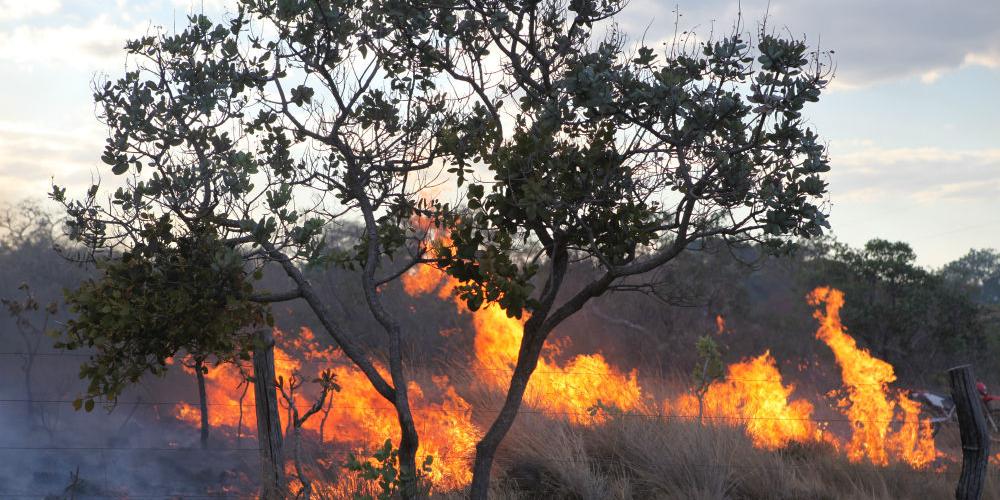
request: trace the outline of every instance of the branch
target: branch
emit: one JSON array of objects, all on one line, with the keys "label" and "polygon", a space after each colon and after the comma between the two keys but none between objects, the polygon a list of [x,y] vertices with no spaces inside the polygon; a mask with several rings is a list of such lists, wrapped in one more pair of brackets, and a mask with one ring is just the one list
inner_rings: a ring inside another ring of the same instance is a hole
[{"label": "branch", "polygon": [[302,292],[298,289],[293,289],[282,292],[274,293],[266,293],[251,295],[248,299],[253,302],[264,303],[282,302],[302,298]]},{"label": "branch", "polygon": [[318,296],[312,286],[306,279],[302,273],[288,257],[275,249],[272,243],[266,242],[261,244],[268,252],[270,257],[279,263],[288,275],[297,285],[302,297],[310,306],[328,332],[339,345],[344,352],[363,372],[382,397],[395,403],[396,391],[378,372],[372,363],[363,353],[360,347],[352,341],[347,332],[334,320],[323,302]]}]

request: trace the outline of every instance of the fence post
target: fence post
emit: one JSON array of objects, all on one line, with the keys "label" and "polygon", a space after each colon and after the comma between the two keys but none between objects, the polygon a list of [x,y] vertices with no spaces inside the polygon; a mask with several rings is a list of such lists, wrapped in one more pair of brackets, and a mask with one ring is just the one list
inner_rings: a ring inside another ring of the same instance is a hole
[{"label": "fence post", "polygon": [[284,463],[282,449],[282,436],[277,401],[273,346],[274,342],[270,329],[263,329],[258,332],[257,344],[253,352],[254,386],[258,438],[261,466],[261,500],[284,500]]},{"label": "fence post", "polygon": [[975,380],[970,365],[961,365],[948,370],[952,395],[955,402],[960,429],[963,457],[961,473],[956,490],[956,500],[978,500],[982,497],[989,455],[989,436],[982,403],[975,387]]}]

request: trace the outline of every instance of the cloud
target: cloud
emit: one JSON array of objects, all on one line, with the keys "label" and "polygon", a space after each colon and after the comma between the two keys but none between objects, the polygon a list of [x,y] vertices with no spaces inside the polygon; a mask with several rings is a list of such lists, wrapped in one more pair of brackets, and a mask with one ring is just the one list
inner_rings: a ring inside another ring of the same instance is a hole
[{"label": "cloud", "polygon": [[41,198],[50,191],[50,184],[54,178],[58,185],[68,186],[77,191],[90,184],[103,146],[103,139],[96,129],[74,133],[57,133],[29,129],[10,123],[0,123],[0,199],[12,200],[27,197]]},{"label": "cloud", "polygon": [[[921,78],[927,83],[932,83],[943,74],[968,66],[999,67],[1000,58],[1000,1],[956,0],[945,2],[926,0],[842,0],[834,1],[792,0],[744,0],[740,3],[729,0],[681,0],[678,26],[681,31],[693,28],[703,36],[713,29],[717,35],[728,32],[741,8],[745,29],[754,30],[765,13],[769,13],[768,27],[806,37],[810,44],[836,50],[837,76],[834,85],[843,88],[859,87],[902,78]],[[645,36],[647,40],[670,40],[674,31],[674,3],[657,0],[633,0],[622,14],[622,28],[633,37]]]},{"label": "cloud", "polygon": [[126,40],[144,33],[147,25],[141,25],[129,28],[112,22],[108,16],[101,15],[84,25],[39,26],[21,25],[5,31],[0,31],[0,61],[14,64],[28,69],[40,66],[54,66],[79,68],[93,71],[119,66],[125,61],[123,47]]},{"label": "cloud", "polygon": [[15,21],[19,21],[38,16],[50,15],[58,11],[62,6],[60,0],[0,0],[0,22]]},{"label": "cloud", "polygon": [[830,179],[832,195],[839,201],[869,201],[892,197],[905,199],[915,203],[928,204],[947,200],[978,202],[1000,199],[1000,149],[952,150],[937,148],[902,148],[892,149],[865,148],[842,154],[832,154]]},{"label": "cloud", "polygon": [[173,5],[179,9],[183,9],[184,12],[194,12],[199,13],[203,11],[207,14],[228,11],[234,11],[236,7],[236,0],[173,0]]}]

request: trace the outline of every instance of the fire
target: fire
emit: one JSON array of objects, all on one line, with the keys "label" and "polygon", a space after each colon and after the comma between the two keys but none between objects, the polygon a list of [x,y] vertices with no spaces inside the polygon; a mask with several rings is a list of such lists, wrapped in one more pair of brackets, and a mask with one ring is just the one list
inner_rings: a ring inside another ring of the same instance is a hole
[{"label": "fire", "polygon": [[726,333],[726,324],[725,320],[722,315],[717,315],[715,319],[716,327],[716,334],[719,335]]},{"label": "fire", "polygon": [[[768,351],[761,355],[729,366],[724,380],[711,384],[704,396],[702,417],[710,422],[733,425],[741,424],[756,446],[768,449],[780,449],[792,442],[803,442],[821,439],[822,434],[816,423],[812,421],[813,405],[805,400],[788,400],[795,389],[794,385],[784,385],[774,359]],[[696,395],[684,394],[675,402],[667,401],[664,405],[665,413],[695,418],[699,417],[699,403]]]},{"label": "fire", "polygon": [[[642,409],[644,401],[636,369],[626,374],[611,366],[601,354],[578,355],[563,364],[554,359],[560,350],[548,343],[529,383],[524,400],[527,405],[581,424],[599,422],[605,417],[601,414],[594,415],[589,410],[599,403],[625,411]],[[470,314],[475,332],[474,345],[475,353],[474,370],[480,373],[479,380],[498,390],[506,390],[516,363],[526,319],[510,318],[498,305],[490,304]],[[432,266],[422,265],[403,276],[404,291],[412,295],[436,293],[441,298],[450,297],[458,281]],[[460,298],[454,297],[459,314],[467,311]]]},{"label": "fire", "polygon": [[[332,369],[342,390],[333,394],[328,412],[320,412],[304,423],[303,429],[329,443],[332,455],[328,462],[343,463],[344,451],[353,451],[364,457],[366,452],[379,446],[387,439],[396,439],[399,435],[395,411],[371,386],[364,374],[331,347],[321,347],[310,329],[302,327],[298,336],[291,336],[275,329],[275,374],[287,384],[293,375],[309,381],[322,369]],[[419,462],[428,455],[434,458],[429,478],[434,485],[447,489],[462,487],[472,479],[468,463],[481,432],[471,423],[471,407],[449,384],[447,377],[435,377],[433,382],[440,396],[433,401],[416,382],[410,382],[409,393],[420,437]],[[211,426],[230,434],[255,435],[253,390],[247,391],[241,405],[238,391],[234,391],[245,379],[239,367],[227,363],[210,370],[206,378]],[[199,424],[198,408],[182,402],[174,410],[178,418],[195,426]],[[316,389],[304,385],[305,394],[296,394],[295,405],[302,412],[312,404]],[[280,416],[283,429],[288,425],[288,413]],[[316,369],[304,373],[303,364],[315,365]],[[287,406],[279,395],[279,401],[287,412]],[[380,372],[386,373],[383,367],[376,365]]]},{"label": "fire", "polygon": [[[844,294],[832,288],[817,288],[807,297],[810,304],[823,307],[814,314],[821,324],[815,336],[832,349],[841,371],[844,390],[836,408],[851,422],[850,439],[844,443],[819,419],[814,418],[815,404],[797,395],[795,384],[785,382],[770,351],[728,366],[724,378],[709,385],[700,399],[690,392],[657,403],[641,388],[637,369],[626,372],[614,367],[599,353],[563,356],[569,341],[546,344],[523,401],[527,407],[584,426],[599,425],[610,417],[603,409],[613,408],[624,413],[653,413],[659,407],[665,415],[690,420],[701,418],[709,425],[740,425],[756,447],[777,451],[793,443],[823,441],[831,444],[853,461],[867,460],[879,465],[902,461],[915,468],[927,468],[938,456],[929,421],[919,419],[919,405],[902,392],[891,395],[890,384],[895,381],[894,368],[856,345],[839,321]],[[331,456],[317,458],[324,468],[337,468],[344,458],[333,450],[363,452],[399,435],[394,408],[373,390],[366,377],[333,348],[321,346],[310,329],[304,328],[295,336],[276,330],[275,364],[277,375],[287,382],[294,375],[308,381],[325,368],[333,371],[342,391],[333,394],[332,404],[302,426]],[[460,489],[471,481],[470,461],[482,432],[471,420],[472,408],[446,374],[434,374],[429,385],[410,382],[410,399],[421,439],[418,461],[429,455],[434,457],[430,480],[438,490]],[[469,314],[474,331],[474,355],[468,367],[476,382],[491,390],[505,391],[517,359],[526,318],[512,318],[493,303],[470,313],[453,292],[459,282],[431,265],[418,265],[402,277],[403,290],[412,296],[432,294],[455,303],[460,314]],[[253,411],[254,397],[246,382],[249,370],[231,364],[213,368],[206,375],[212,427],[231,434],[254,434]],[[174,408],[178,418],[197,426],[200,418],[196,407],[183,403]],[[296,396],[295,405],[303,409],[311,405],[317,389],[306,384]],[[314,488],[338,497],[344,485],[314,481]],[[716,317],[717,334],[730,332],[721,316]],[[289,477],[297,476],[288,463]],[[289,413],[281,417],[287,426]]]},{"label": "fire", "polygon": [[[852,425],[852,437],[845,447],[850,460],[859,461],[866,458],[876,464],[885,465],[894,456],[917,468],[924,468],[937,456],[930,421],[919,421],[919,405],[902,392],[894,398],[889,394],[889,384],[896,380],[892,365],[874,357],[866,350],[857,346],[856,341],[846,333],[841,323],[839,311],[845,303],[842,291],[826,287],[818,287],[807,297],[811,306],[826,306],[816,311],[813,316],[821,323],[815,337],[830,346],[841,369],[843,383],[846,387],[846,395],[837,403]],[[898,424],[898,430],[893,430],[893,424]]]}]

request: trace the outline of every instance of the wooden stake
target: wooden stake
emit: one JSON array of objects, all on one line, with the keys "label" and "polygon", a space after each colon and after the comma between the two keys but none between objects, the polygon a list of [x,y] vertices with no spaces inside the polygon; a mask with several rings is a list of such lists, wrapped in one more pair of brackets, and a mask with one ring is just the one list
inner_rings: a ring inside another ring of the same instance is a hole
[{"label": "wooden stake", "polygon": [[981,499],[984,486],[989,455],[989,433],[985,418],[983,405],[975,386],[975,379],[970,365],[961,365],[948,370],[952,395],[955,402],[960,429],[963,457],[960,479],[956,488],[956,500],[977,500]]}]

